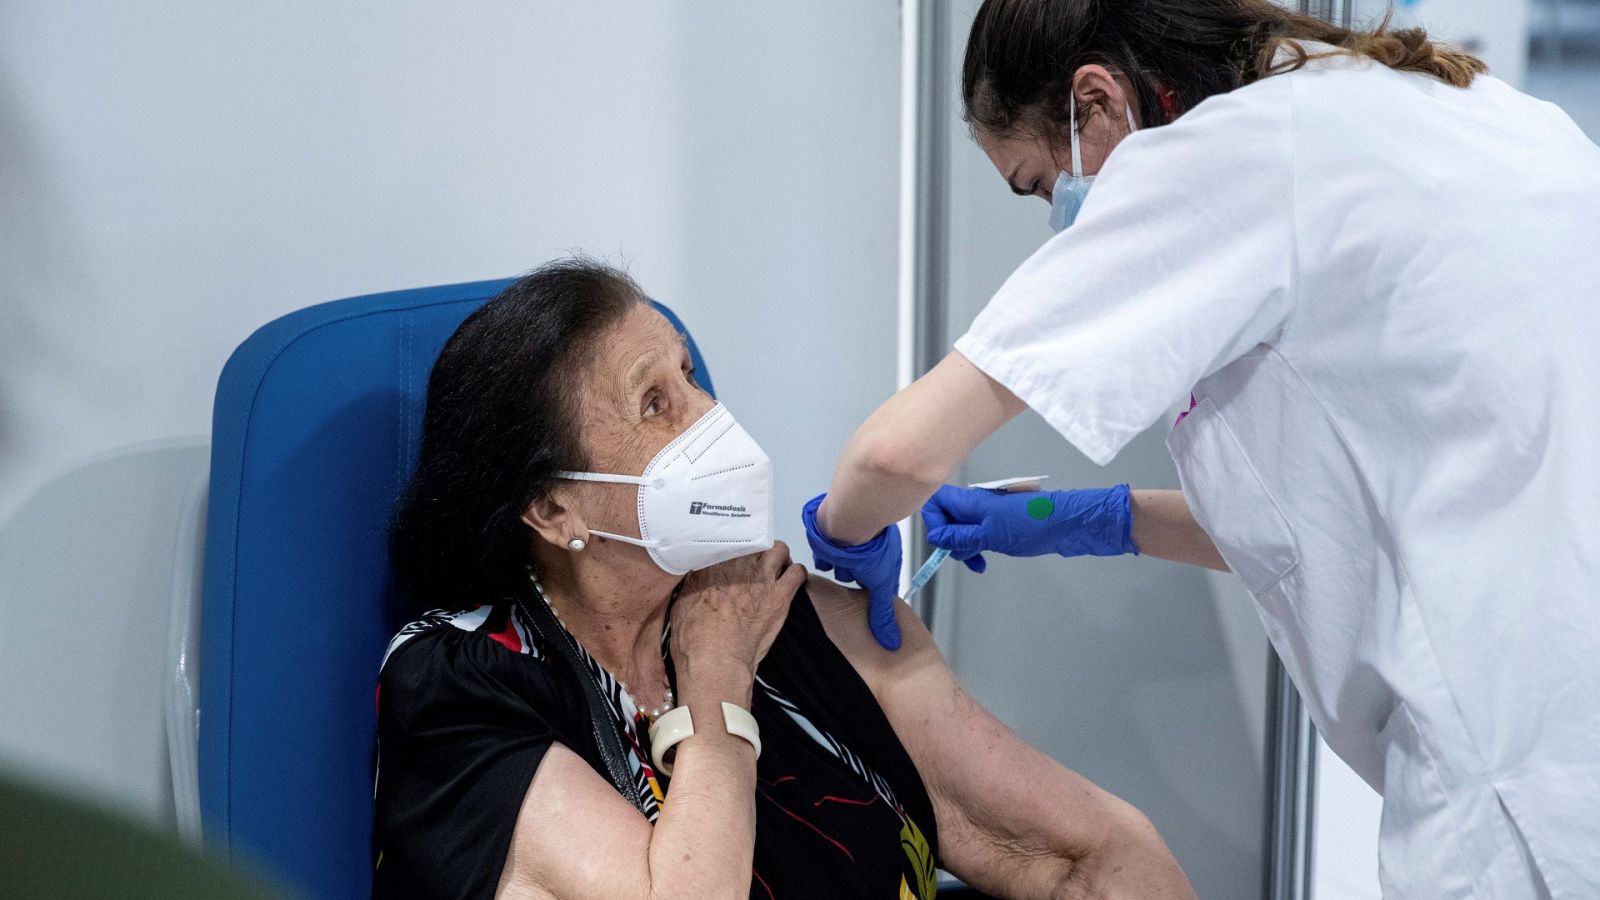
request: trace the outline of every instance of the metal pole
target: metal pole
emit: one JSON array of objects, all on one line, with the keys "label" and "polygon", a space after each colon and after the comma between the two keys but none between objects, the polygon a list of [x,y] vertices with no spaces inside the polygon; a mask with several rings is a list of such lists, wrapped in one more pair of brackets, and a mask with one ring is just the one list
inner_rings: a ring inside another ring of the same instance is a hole
[{"label": "metal pole", "polygon": [[1337,24],[1341,27],[1350,28],[1354,20],[1354,0],[1339,0],[1338,15],[1335,14],[1335,0],[1297,0],[1296,10],[1303,14],[1312,15]]},{"label": "metal pole", "polygon": [[1318,744],[1316,732],[1288,673],[1275,652],[1269,659],[1268,736],[1267,778],[1270,801],[1267,838],[1269,850],[1265,896],[1274,900],[1310,900],[1313,894],[1313,868],[1314,808]]},{"label": "metal pole", "polygon": [[[947,284],[950,103],[954,88],[949,65],[949,0],[905,0],[902,6],[902,99],[901,263],[900,270],[901,318],[899,382],[902,388],[941,360],[947,349]],[[920,517],[913,517],[904,533],[907,552],[901,585],[920,558],[913,559],[914,548],[926,546]],[[937,594],[935,582],[912,599],[915,610],[931,627]]]},{"label": "metal pole", "polygon": [[1549,43],[1549,60],[1552,65],[1557,65],[1561,63],[1563,54],[1562,25],[1562,0],[1550,0],[1550,26],[1548,39]]},{"label": "metal pole", "polygon": [[1298,11],[1303,14],[1312,15],[1329,21],[1333,20],[1333,0],[1298,0]]}]

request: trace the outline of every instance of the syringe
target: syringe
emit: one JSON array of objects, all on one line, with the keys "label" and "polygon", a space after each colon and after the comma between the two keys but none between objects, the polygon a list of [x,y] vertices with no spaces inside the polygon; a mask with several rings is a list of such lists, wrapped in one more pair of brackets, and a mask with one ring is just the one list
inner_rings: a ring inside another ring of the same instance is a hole
[{"label": "syringe", "polygon": [[938,547],[927,559],[914,575],[904,596],[908,598],[924,587],[933,576],[938,569],[951,554],[950,550]]}]

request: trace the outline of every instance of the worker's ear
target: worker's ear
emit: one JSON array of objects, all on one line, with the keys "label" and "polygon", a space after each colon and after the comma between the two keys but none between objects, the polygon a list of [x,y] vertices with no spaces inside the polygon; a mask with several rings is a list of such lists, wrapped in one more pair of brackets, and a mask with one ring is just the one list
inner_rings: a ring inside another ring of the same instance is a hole
[{"label": "worker's ear", "polygon": [[1134,105],[1122,82],[1103,65],[1094,64],[1080,67],[1073,76],[1072,88],[1078,111],[1078,127],[1088,129],[1092,118],[1100,114],[1108,115],[1117,127],[1125,129],[1126,121],[1124,110]]},{"label": "worker's ear", "polygon": [[560,483],[534,499],[524,511],[521,520],[544,540],[558,547],[566,547],[573,538],[589,539],[588,529],[573,500],[572,492],[573,486],[566,483]]}]

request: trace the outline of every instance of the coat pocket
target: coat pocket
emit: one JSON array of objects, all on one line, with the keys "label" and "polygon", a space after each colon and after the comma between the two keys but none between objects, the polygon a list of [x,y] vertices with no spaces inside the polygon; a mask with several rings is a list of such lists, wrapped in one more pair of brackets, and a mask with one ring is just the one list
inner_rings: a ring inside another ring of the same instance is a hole
[{"label": "coat pocket", "polygon": [[1212,539],[1224,559],[1257,601],[1299,564],[1297,548],[1286,516],[1259,474],[1258,469],[1210,398],[1202,399],[1168,437],[1167,446],[1179,470],[1181,485],[1197,521]]}]

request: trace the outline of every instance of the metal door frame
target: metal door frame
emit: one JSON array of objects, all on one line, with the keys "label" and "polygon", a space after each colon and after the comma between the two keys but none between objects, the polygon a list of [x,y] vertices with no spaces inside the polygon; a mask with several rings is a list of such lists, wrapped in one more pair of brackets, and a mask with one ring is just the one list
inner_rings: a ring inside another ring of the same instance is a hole
[{"label": "metal door frame", "polygon": [[[933,367],[947,351],[949,343],[946,326],[948,309],[947,261],[948,257],[949,91],[954,89],[949,53],[949,3],[945,0],[901,0],[902,70],[901,113],[901,150],[897,386],[902,389]],[[913,599],[911,604],[931,630],[939,592],[937,579]],[[918,515],[900,523],[904,548],[925,547],[925,528]],[[902,562],[901,589],[903,595],[913,570],[913,556],[907,552]]]}]

